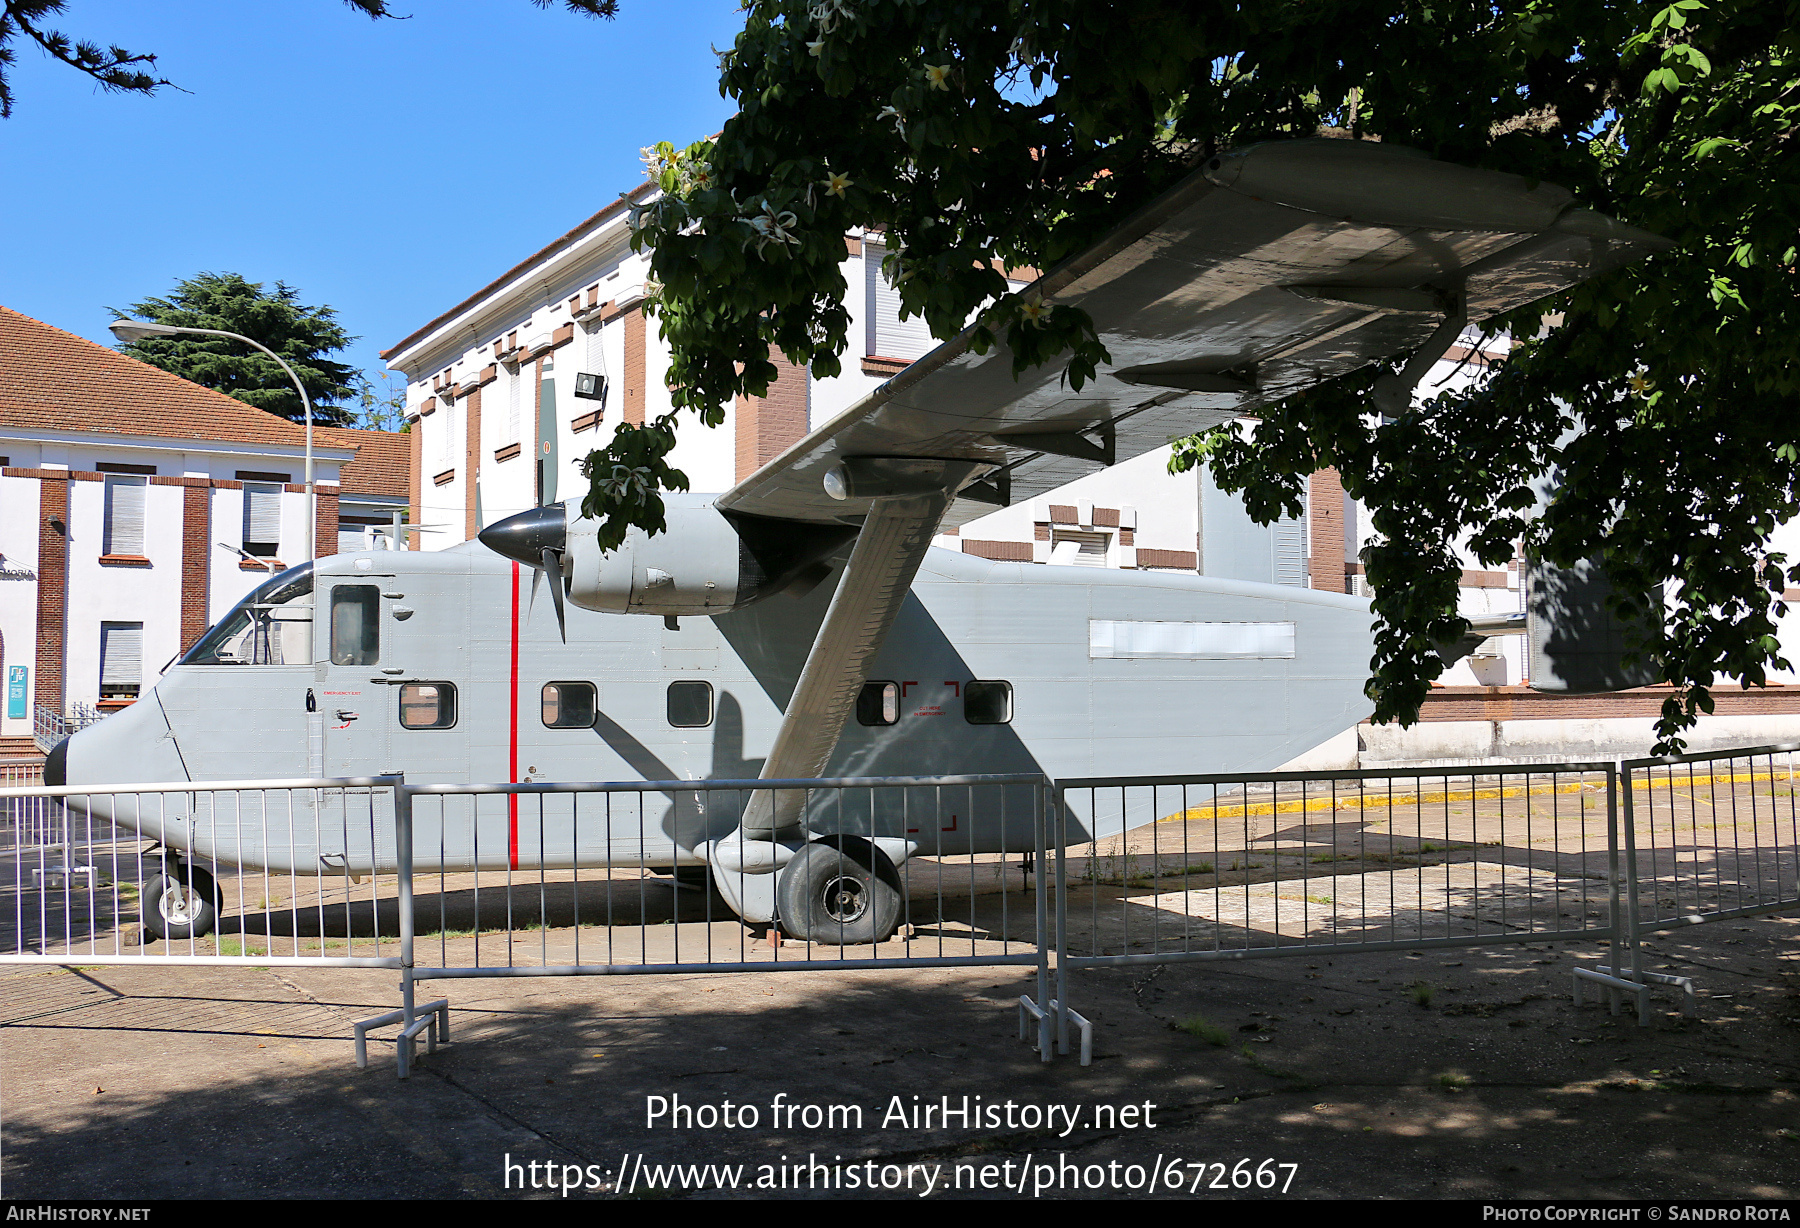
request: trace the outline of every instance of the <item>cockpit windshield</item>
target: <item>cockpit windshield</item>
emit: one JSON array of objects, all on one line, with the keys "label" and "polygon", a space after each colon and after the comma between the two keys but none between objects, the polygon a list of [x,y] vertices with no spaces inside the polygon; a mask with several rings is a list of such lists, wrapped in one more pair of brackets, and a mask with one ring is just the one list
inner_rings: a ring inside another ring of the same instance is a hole
[{"label": "cockpit windshield", "polygon": [[311,664],[313,564],[308,562],[279,573],[254,589],[195,644],[181,660],[182,665],[298,665]]}]

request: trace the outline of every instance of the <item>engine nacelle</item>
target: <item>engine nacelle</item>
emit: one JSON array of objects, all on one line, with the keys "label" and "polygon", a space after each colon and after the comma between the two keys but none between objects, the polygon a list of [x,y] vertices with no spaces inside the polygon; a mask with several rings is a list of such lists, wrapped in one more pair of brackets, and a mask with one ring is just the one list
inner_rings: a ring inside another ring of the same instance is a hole
[{"label": "engine nacelle", "polygon": [[820,562],[857,531],[851,526],[782,521],[723,513],[709,495],[673,494],[664,497],[666,530],[651,536],[634,527],[618,549],[602,552],[596,542],[599,521],[580,516],[568,520],[563,548],[570,602],[597,611],[683,616],[713,615],[740,607],[791,585],[811,570],[822,570]]}]

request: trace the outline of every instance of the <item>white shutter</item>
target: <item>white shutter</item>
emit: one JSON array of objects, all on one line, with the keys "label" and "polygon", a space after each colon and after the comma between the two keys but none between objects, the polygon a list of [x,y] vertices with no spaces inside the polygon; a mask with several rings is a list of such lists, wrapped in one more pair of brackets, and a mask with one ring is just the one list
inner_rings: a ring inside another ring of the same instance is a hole
[{"label": "white shutter", "polygon": [[1308,564],[1304,521],[1284,516],[1272,526],[1274,555],[1273,583],[1297,587],[1308,587]]},{"label": "white shutter", "polygon": [[273,546],[278,548],[280,539],[280,505],[282,486],[246,483],[243,490],[244,502],[243,541],[246,548],[253,544]]},{"label": "white shutter", "polygon": [[356,526],[349,528],[340,527],[338,534],[338,553],[352,553],[370,549],[366,526]]},{"label": "white shutter", "polygon": [[[1106,567],[1109,536],[1106,532],[1059,530],[1053,534],[1052,553],[1053,561],[1079,566]],[[1073,549],[1060,550],[1066,544]]]},{"label": "white shutter", "polygon": [[508,387],[507,432],[504,442],[508,444],[521,442],[522,389],[524,382],[524,372],[522,368],[515,368],[507,374]]},{"label": "white shutter", "polygon": [[864,253],[867,296],[866,326],[867,352],[873,356],[911,361],[924,355],[937,345],[923,317],[917,316],[904,320],[900,319],[900,293],[887,280],[882,270],[882,261],[888,253],[885,246],[864,240]]},{"label": "white shutter", "polygon": [[107,504],[105,554],[142,556],[144,552],[144,506],[146,483],[143,477],[108,477],[106,484]]},{"label": "white shutter", "polygon": [[142,682],[142,623],[101,623],[101,686],[140,686]]}]

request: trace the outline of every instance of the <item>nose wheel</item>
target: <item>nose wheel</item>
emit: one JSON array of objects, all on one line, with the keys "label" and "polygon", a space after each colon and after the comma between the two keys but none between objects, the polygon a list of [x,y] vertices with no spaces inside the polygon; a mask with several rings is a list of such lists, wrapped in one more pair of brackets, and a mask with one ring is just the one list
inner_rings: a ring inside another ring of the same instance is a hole
[{"label": "nose wheel", "polygon": [[203,937],[216,927],[221,900],[215,881],[205,869],[175,861],[165,863],[165,870],[149,880],[140,898],[141,917],[147,933],[158,939],[173,940]]}]

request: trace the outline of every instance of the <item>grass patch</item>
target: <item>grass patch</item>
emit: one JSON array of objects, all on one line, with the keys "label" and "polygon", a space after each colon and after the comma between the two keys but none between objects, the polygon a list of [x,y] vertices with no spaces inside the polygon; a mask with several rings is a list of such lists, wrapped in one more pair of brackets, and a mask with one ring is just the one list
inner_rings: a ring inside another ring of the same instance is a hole
[{"label": "grass patch", "polygon": [[1231,1039],[1229,1032],[1222,1027],[1211,1023],[1201,1016],[1196,1015],[1175,1024],[1177,1029],[1217,1047],[1228,1047]]},{"label": "grass patch", "polygon": [[216,941],[218,955],[234,957],[268,955],[267,946],[255,947],[239,938],[219,937]]},{"label": "grass patch", "polygon": [[1448,1072],[1437,1076],[1434,1082],[1445,1091],[1460,1091],[1470,1086],[1472,1081],[1468,1076],[1454,1072]]},{"label": "grass patch", "polygon": [[1209,860],[1196,864],[1183,867],[1181,873],[1186,874],[1214,874],[1214,865]]},{"label": "grass patch", "polygon": [[1418,851],[1421,855],[1437,853],[1441,850],[1436,845],[1429,843],[1424,843],[1419,846]]},{"label": "grass patch", "polygon": [[1430,1008],[1435,994],[1435,988],[1428,982],[1419,979],[1410,988],[1410,996],[1415,1003],[1422,1008]]}]

